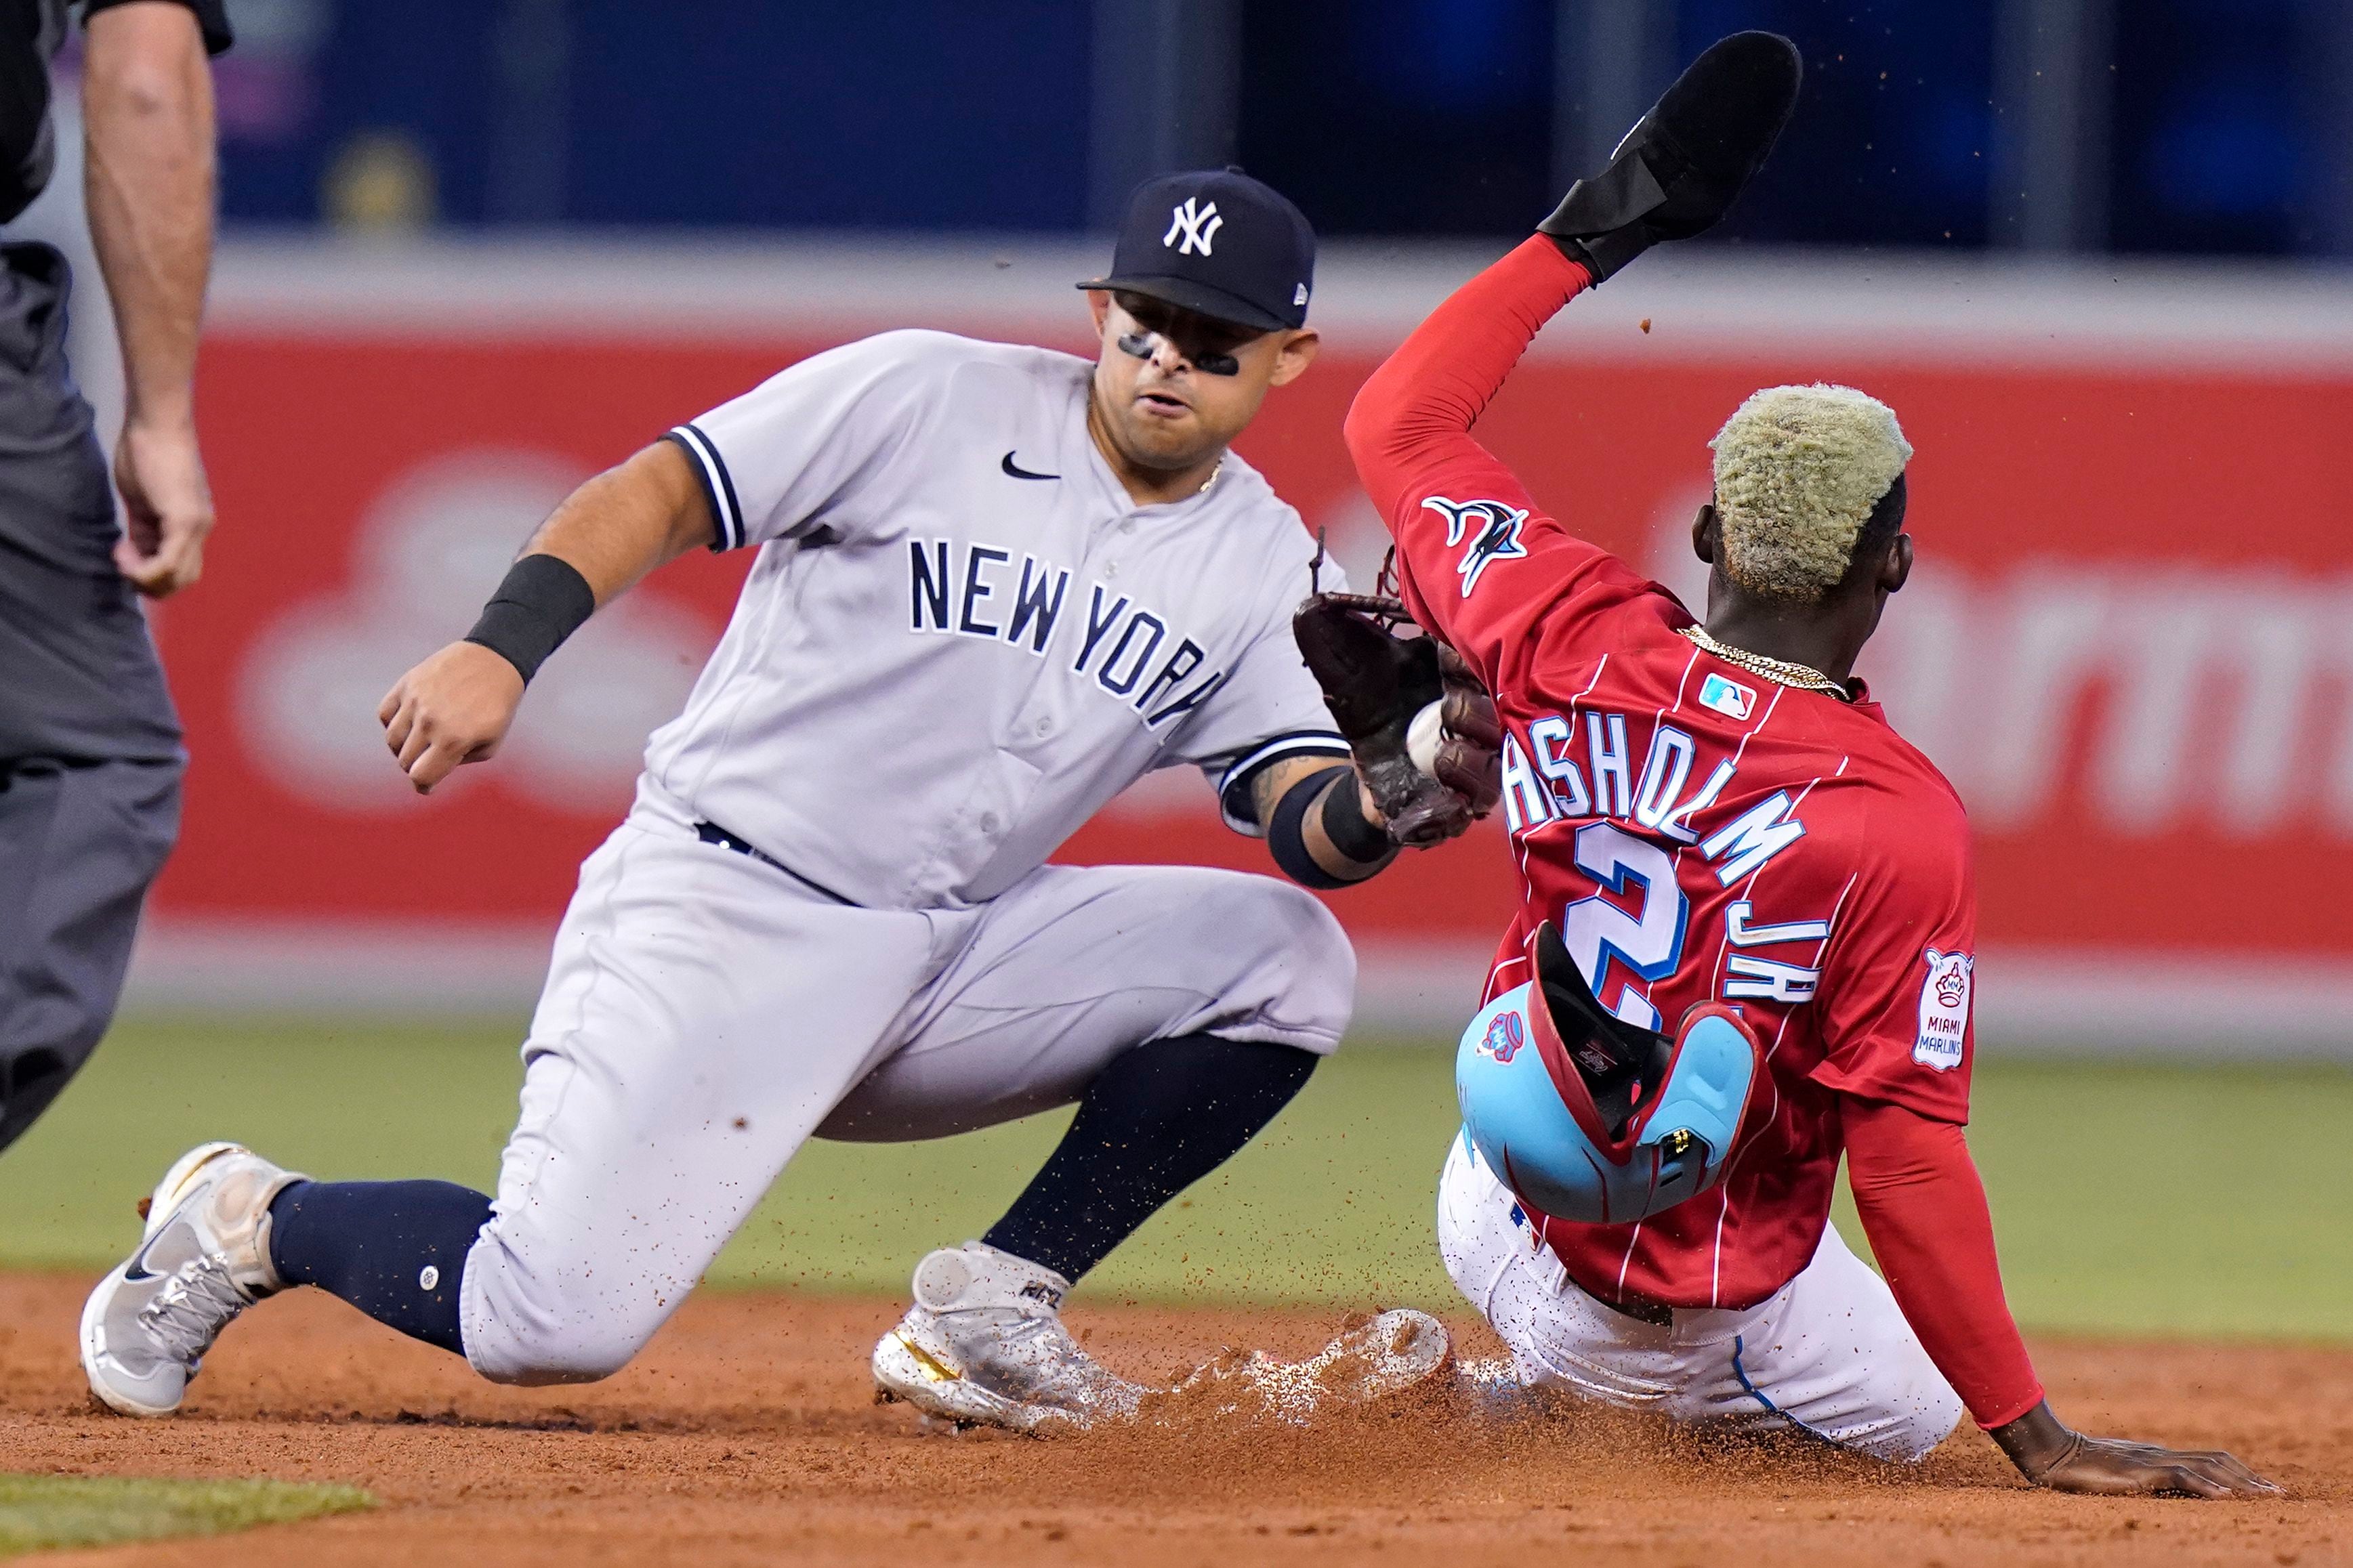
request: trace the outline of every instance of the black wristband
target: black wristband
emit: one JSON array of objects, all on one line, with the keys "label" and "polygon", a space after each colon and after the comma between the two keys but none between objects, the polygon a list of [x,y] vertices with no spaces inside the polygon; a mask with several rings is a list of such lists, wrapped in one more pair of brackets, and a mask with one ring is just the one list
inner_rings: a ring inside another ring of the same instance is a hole
[{"label": "black wristband", "polygon": [[1325,787],[1336,780],[1353,778],[1353,770],[1342,765],[1323,769],[1293,784],[1279,800],[1266,826],[1270,851],[1281,870],[1303,886],[1322,890],[1331,890],[1351,885],[1319,866],[1306,847],[1303,830],[1306,813]]},{"label": "black wristband", "polygon": [[1335,849],[1351,861],[1369,865],[1384,860],[1398,848],[1384,826],[1373,823],[1363,815],[1361,797],[1352,768],[1349,777],[1328,791],[1324,797],[1321,815],[1325,835]]},{"label": "black wristband", "polygon": [[552,554],[533,553],[516,560],[464,641],[485,647],[505,658],[529,683],[543,662],[595,612],[595,594],[584,576],[568,563]]}]

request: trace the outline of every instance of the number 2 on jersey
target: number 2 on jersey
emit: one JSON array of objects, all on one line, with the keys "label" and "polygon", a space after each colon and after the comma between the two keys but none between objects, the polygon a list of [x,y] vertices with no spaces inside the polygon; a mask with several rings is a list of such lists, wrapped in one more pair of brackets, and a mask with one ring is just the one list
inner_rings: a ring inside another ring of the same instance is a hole
[{"label": "number 2 on jersey", "polygon": [[[1613,894],[1625,896],[1629,880],[1640,885],[1640,913],[1630,913],[1598,893],[1567,904],[1562,919],[1563,943],[1599,1000],[1620,1018],[1645,1028],[1658,1029],[1662,1016],[1635,984],[1670,976],[1681,961],[1691,908],[1675,878],[1672,858],[1663,849],[1604,821],[1580,827],[1574,839],[1574,860],[1578,868]],[[1617,1001],[1609,1000],[1608,965],[1614,961],[1630,973]]]}]

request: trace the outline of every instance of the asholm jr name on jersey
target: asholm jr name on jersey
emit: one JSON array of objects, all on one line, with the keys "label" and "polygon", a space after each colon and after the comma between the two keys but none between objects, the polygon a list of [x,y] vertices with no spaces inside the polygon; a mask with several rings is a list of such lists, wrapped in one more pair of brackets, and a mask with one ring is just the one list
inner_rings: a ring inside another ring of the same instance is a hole
[{"label": "asholm jr name on jersey", "polygon": [[[1525,740],[1507,728],[1501,765],[1508,827],[1516,836],[1561,818],[1615,818],[1700,850],[1725,888],[1747,878],[1802,837],[1806,830],[1788,791],[1778,791],[1704,836],[1694,819],[1713,806],[1737,777],[1736,764],[1729,758],[1716,762],[1698,786],[1691,788],[1698,746],[1690,733],[1661,722],[1637,770],[1625,714],[1585,711],[1581,733],[1573,718],[1549,714],[1527,723]],[[1583,764],[1572,754],[1582,744]]]},{"label": "asholm jr name on jersey", "polygon": [[1070,668],[1131,708],[1149,728],[1156,728],[1197,707],[1229,678],[1225,668],[1201,674],[1208,650],[1193,637],[1173,631],[1163,617],[1099,581],[1091,584],[1083,605],[1071,599],[1071,572],[1038,557],[982,543],[919,539],[909,541],[911,631],[945,633],[998,642],[1045,658],[1068,609],[1071,624],[1062,646],[1076,645]]},{"label": "asholm jr name on jersey", "polygon": [[[1703,820],[1737,779],[1737,764],[1728,757],[1703,765],[1695,738],[1673,725],[1658,723],[1639,758],[1623,713],[1592,710],[1536,718],[1520,730],[1507,726],[1502,758],[1503,801],[1509,830],[1515,837],[1576,820],[1571,858],[1599,890],[1559,911],[1562,940],[1606,1006],[1628,1021],[1656,1029],[1661,1021],[1645,988],[1675,973],[1687,951],[1693,913],[1670,844],[1692,847],[1726,889],[1749,879],[1807,833],[1790,793],[1779,789],[1724,821]],[[1831,930],[1828,919],[1761,923],[1745,899],[1727,908],[1721,995],[1797,1005],[1811,1000],[1820,978],[1820,952]],[[1769,958],[1753,949],[1782,949]]]}]

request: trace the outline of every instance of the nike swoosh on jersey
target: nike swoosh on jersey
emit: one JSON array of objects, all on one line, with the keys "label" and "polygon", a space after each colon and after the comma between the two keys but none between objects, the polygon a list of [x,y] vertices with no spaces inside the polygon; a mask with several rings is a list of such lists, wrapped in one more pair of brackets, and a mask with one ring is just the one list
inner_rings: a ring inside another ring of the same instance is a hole
[{"label": "nike swoosh on jersey", "polygon": [[1015,461],[1015,450],[1008,450],[1001,461],[1001,470],[1008,476],[1018,479],[1033,480],[1059,480],[1059,475],[1029,471],[1019,467]]}]

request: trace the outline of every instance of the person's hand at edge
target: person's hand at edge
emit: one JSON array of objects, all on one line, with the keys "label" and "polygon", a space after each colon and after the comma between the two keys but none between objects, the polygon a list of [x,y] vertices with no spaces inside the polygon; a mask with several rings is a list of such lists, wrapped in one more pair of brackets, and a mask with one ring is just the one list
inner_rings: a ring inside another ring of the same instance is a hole
[{"label": "person's hand at edge", "polygon": [[118,569],[142,593],[159,599],[195,584],[202,573],[204,544],[216,521],[213,502],[193,423],[158,426],[134,420],[125,424],[116,448],[115,480],[124,503],[124,532],[112,552]]},{"label": "person's hand at edge", "polygon": [[2051,1489],[2097,1495],[2172,1495],[2211,1499],[2282,1496],[2282,1489],[2226,1452],[2175,1450],[2135,1441],[2089,1436],[2065,1426],[2044,1401],[2022,1416],[1992,1430],[1991,1435],[2026,1479]]}]

